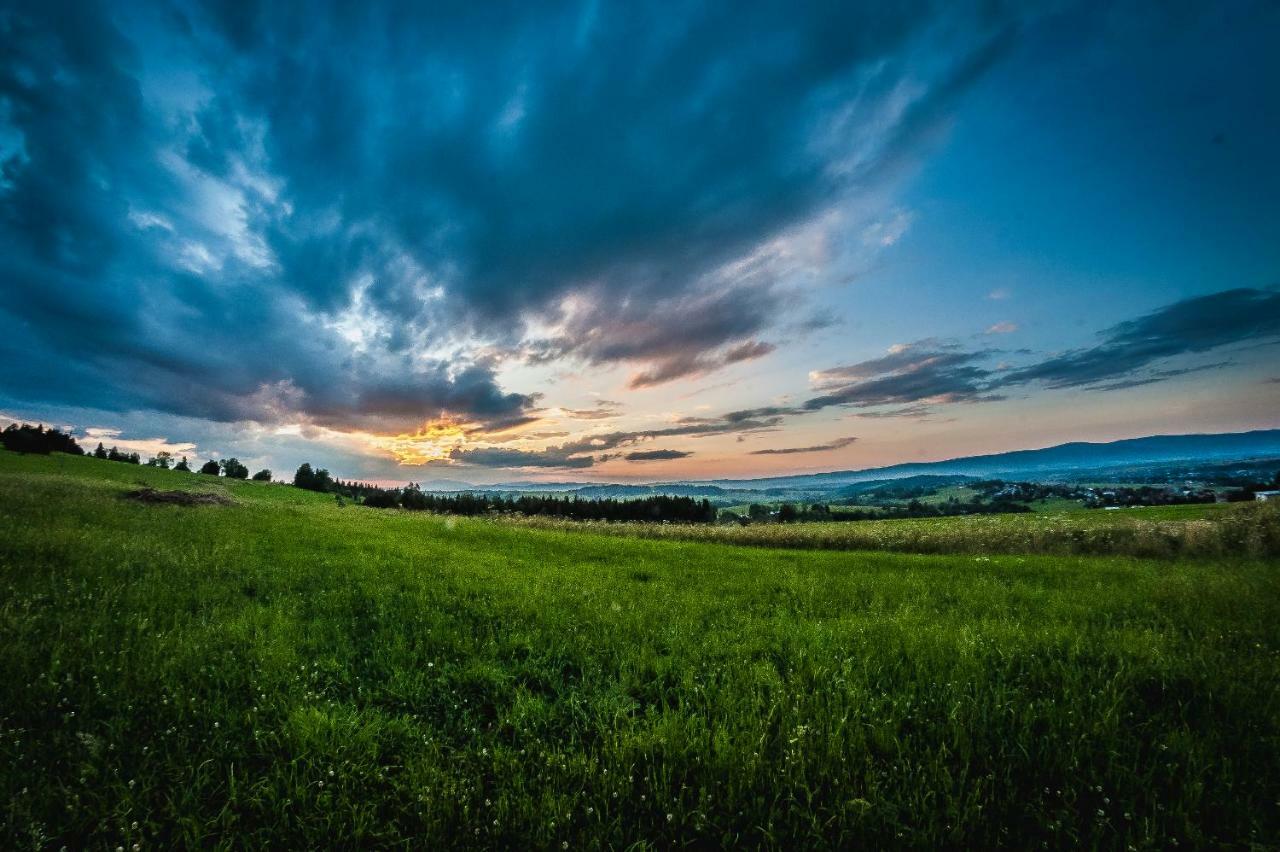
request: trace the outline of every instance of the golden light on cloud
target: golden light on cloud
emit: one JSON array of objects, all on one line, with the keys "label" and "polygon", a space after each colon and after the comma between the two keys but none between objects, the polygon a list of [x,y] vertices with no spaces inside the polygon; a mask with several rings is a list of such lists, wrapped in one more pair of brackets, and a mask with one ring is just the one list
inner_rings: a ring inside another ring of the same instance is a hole
[{"label": "golden light on cloud", "polygon": [[466,441],[466,432],[463,425],[451,420],[436,420],[425,423],[418,431],[394,436],[376,436],[369,439],[375,447],[390,452],[400,465],[421,465],[433,461],[447,460],[452,452]]}]

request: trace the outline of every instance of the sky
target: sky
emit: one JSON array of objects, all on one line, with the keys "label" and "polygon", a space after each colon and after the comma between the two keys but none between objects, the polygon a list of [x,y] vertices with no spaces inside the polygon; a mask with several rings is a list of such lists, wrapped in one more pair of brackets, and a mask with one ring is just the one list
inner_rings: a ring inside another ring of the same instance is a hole
[{"label": "sky", "polygon": [[1280,425],[1280,3],[1145,3],[494,3],[0,2],[0,416],[73,428],[84,442],[203,459],[233,457],[287,479],[303,460],[346,479],[392,482],[634,481],[742,477],[867,467],[1149,434],[1244,431]]}]

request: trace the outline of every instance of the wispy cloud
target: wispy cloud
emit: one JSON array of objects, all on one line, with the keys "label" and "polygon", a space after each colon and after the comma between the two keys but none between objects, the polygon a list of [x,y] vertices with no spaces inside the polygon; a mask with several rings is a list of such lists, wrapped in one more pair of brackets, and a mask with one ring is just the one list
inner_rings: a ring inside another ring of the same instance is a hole
[{"label": "wispy cloud", "polygon": [[780,448],[772,448],[750,451],[750,455],[785,455],[815,453],[841,449],[854,443],[859,439],[849,436],[822,444],[809,446]]},{"label": "wispy cloud", "polygon": [[681,459],[691,456],[693,452],[667,449],[662,450],[642,451],[636,451],[625,454],[624,458],[628,461],[635,461],[639,462]]}]

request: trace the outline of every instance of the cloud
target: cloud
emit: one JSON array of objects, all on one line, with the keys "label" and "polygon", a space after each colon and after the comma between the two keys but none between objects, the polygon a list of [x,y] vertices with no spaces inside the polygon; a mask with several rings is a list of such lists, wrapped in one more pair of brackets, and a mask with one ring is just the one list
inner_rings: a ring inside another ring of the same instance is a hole
[{"label": "cloud", "polygon": [[925,340],[898,347],[883,357],[816,372],[811,377],[812,384],[828,392],[805,401],[801,408],[806,411],[816,411],[832,406],[846,406],[864,408],[892,405],[909,406],[920,403],[932,404],[989,401],[1000,398],[991,393],[987,383],[992,371],[978,364],[992,353],[986,350],[964,351],[954,345]]},{"label": "cloud", "polygon": [[849,414],[850,418],[865,419],[880,419],[909,418],[922,419],[928,417],[930,410],[928,406],[919,404],[913,404],[899,408],[876,411],[860,411]]},{"label": "cloud", "polygon": [[561,413],[565,416],[577,420],[596,420],[609,419],[621,416],[622,412],[619,403],[608,400],[598,400],[594,408],[578,409],[560,408]]},{"label": "cloud", "polygon": [[[501,391],[490,365],[475,359],[461,365],[395,345],[395,329],[371,323],[386,339],[354,351],[322,315],[308,310],[302,286],[312,281],[266,238],[261,217],[284,214],[276,178],[260,170],[239,118],[226,135],[242,148],[220,151],[222,172],[212,174],[181,155],[183,122],[172,122],[145,84],[142,44],[122,31],[103,10],[88,3],[73,16],[31,5],[4,17],[4,43],[15,50],[0,69],[0,97],[7,119],[24,141],[24,158],[5,161],[0,203],[0,321],[0,357],[16,366],[0,379],[0,389],[13,398],[126,412],[142,409],[220,420],[292,420],[355,428],[400,429],[447,409],[478,421],[509,417],[531,406],[532,396]],[[334,238],[351,252],[360,245]]]},{"label": "cloud", "polygon": [[988,327],[984,333],[988,335],[1005,334],[1016,332],[1020,326],[1011,322],[999,322]]},{"label": "cloud", "polygon": [[[1239,343],[1262,343],[1280,339],[1280,291],[1239,288],[1183,300],[1161,308],[1136,319],[1124,322],[1103,331],[1096,345],[1070,351],[1006,373],[999,378],[999,385],[1010,386],[1035,382],[1050,388],[1068,388],[1097,386],[1118,380],[1132,381],[1145,375],[1143,371],[1154,363],[1179,356],[1202,353]],[[1145,374],[1154,382],[1186,371]]]},{"label": "cloud", "polygon": [[752,451],[750,455],[783,455],[813,453],[840,449],[849,446],[857,441],[856,437],[849,436],[837,439],[824,444],[801,447],[771,448]]},{"label": "cloud", "polygon": [[1084,388],[1100,391],[1127,389],[1229,365],[1230,361],[1156,368],[1161,362],[1238,345],[1267,345],[1280,341],[1280,291],[1240,288],[1178,301],[1100,332],[1097,344],[1046,357],[1021,366],[991,365],[1000,349],[967,349],[955,342],[930,339],[895,345],[880,357],[810,373],[810,384],[821,393],[796,406],[774,406],[728,412],[723,419],[796,416],[837,406],[871,410],[854,414],[860,417],[920,417],[928,414],[930,406],[959,403],[977,403],[1001,400],[1009,389],[1040,385],[1051,389]]},{"label": "cloud", "polygon": [[444,462],[483,467],[512,468],[528,467],[547,468],[584,468],[618,456],[610,451],[655,440],[678,437],[698,438],[707,436],[764,432],[776,429],[781,417],[767,418],[744,418],[731,420],[720,418],[686,418],[670,426],[654,429],[605,432],[584,435],[556,446],[537,449],[482,447],[454,447],[447,454]]},{"label": "cloud", "polygon": [[777,350],[773,343],[749,340],[723,351],[709,354],[693,354],[668,359],[659,363],[655,368],[632,377],[628,383],[629,388],[636,389],[654,386],[680,378],[705,374],[725,366],[763,357]]},{"label": "cloud", "polygon": [[865,243],[888,247],[897,243],[906,233],[914,218],[914,214],[906,210],[896,210],[889,219],[875,221],[863,229],[862,238]]},{"label": "cloud", "polygon": [[[799,278],[831,261],[818,250],[803,257],[790,233],[882,182],[944,120],[952,103],[1007,46],[1012,23],[1003,12],[776,4],[752,8],[623,4],[599,10],[587,28],[577,6],[431,9],[376,4],[303,15],[279,5],[209,0],[148,15],[121,5],[84,3],[71,16],[52,4],[17,4],[0,21],[7,53],[0,71],[0,264],[0,358],[15,367],[0,374],[0,392],[14,399],[123,412],[150,410],[221,421],[294,422],[396,433],[446,413],[480,425],[531,416],[537,397],[501,387],[487,350],[526,348],[592,364],[631,363],[639,387],[710,371],[768,352],[769,332],[798,301]],[[561,307],[576,298],[588,308],[569,316]]]},{"label": "cloud", "polygon": [[628,461],[648,461],[669,460],[685,458],[691,456],[692,452],[664,449],[665,450],[637,451],[628,453],[623,457]]},{"label": "cloud", "polygon": [[453,461],[468,465],[496,468],[552,468],[577,469],[590,467],[595,464],[595,459],[589,455],[577,455],[572,451],[565,451],[558,449],[533,451],[510,448],[486,447],[480,448],[455,449],[448,457]]}]

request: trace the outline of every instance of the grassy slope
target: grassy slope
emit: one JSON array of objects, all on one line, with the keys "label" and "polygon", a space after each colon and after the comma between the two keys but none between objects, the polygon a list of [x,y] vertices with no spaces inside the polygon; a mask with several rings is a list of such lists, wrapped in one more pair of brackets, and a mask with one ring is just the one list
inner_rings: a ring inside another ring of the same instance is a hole
[{"label": "grassy slope", "polygon": [[[1060,846],[1274,841],[1280,834],[1280,585],[1274,560],[1155,561],[1079,556],[944,556],[784,550],[651,540],[364,509],[280,486],[232,482],[86,459],[0,456],[0,832],[0,847],[115,845],[419,845],[431,838],[462,844],[537,847],[682,844]],[[137,506],[117,496],[136,480],[163,487],[226,488],[234,507]]]}]

